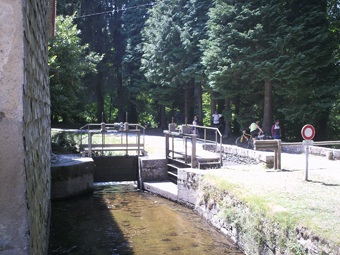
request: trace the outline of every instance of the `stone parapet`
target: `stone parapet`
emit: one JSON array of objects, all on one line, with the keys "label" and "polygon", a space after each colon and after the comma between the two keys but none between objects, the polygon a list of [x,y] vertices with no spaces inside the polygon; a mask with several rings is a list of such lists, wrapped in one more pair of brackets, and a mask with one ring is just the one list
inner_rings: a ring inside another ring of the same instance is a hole
[{"label": "stone parapet", "polygon": [[[228,153],[242,156],[252,158],[260,162],[263,162],[269,165],[272,165],[274,161],[274,156],[273,152],[259,151],[248,149],[242,148],[235,145],[222,145],[222,150],[224,153]],[[206,146],[206,150],[211,150],[215,151],[216,149],[216,145],[212,144],[207,144]],[[217,145],[217,151],[220,151],[220,145]]]},{"label": "stone parapet", "polygon": [[63,199],[72,197],[91,192],[93,191],[93,180],[94,164],[92,158],[71,157],[63,155],[58,157],[58,161],[54,160],[52,164],[51,171],[52,186],[51,189],[51,200]]},{"label": "stone parapet", "polygon": [[164,158],[162,159],[147,156],[145,157],[139,157],[139,174],[142,181],[142,182],[146,182],[161,181],[167,180],[167,159]]}]

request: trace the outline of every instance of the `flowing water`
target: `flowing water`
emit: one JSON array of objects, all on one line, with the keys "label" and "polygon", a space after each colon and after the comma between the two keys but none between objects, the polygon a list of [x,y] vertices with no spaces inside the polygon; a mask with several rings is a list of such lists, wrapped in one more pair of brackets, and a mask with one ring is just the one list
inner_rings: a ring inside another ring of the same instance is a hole
[{"label": "flowing water", "polygon": [[242,254],[226,237],[219,233],[204,220],[189,209],[160,197],[144,192],[138,192],[132,184],[118,184],[114,185],[96,185],[93,195],[83,196],[72,200],[52,202],[52,220],[50,238],[49,254],[101,255],[102,254],[177,254]]}]

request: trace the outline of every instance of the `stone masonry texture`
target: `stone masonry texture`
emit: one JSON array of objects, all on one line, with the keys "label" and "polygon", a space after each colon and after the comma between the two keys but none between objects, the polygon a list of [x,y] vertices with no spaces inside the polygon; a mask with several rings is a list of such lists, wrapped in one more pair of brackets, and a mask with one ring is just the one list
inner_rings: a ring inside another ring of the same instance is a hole
[{"label": "stone masonry texture", "polygon": [[0,254],[4,255],[11,254],[47,254],[49,232],[50,210],[50,185],[51,181],[50,170],[51,145],[50,132],[50,104],[47,49],[48,43],[48,27],[49,22],[48,7],[50,0],[0,0],[0,7],[0,157]]}]

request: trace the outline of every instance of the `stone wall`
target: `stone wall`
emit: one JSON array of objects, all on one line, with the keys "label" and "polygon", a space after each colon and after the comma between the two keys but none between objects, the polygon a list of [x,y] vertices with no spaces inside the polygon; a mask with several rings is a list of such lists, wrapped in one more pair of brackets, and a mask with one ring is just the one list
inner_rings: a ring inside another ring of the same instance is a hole
[{"label": "stone wall", "polygon": [[76,196],[87,193],[93,192],[93,183],[94,163],[92,158],[76,157],[65,155],[58,155],[60,156],[53,155],[52,159],[51,172],[51,200],[57,200],[64,199]]},{"label": "stone wall", "polygon": [[47,43],[48,25],[47,12],[49,0],[1,0],[0,6],[0,140],[0,254],[47,254],[49,230],[50,208],[50,156],[51,152],[50,139],[50,109],[49,88]]}]

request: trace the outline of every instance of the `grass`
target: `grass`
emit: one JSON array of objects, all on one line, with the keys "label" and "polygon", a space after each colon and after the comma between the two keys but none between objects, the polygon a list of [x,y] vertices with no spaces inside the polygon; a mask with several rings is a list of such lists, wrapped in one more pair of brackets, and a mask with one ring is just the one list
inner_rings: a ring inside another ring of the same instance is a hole
[{"label": "grass", "polygon": [[217,171],[213,174],[206,175],[204,178],[218,186],[220,190],[226,190],[234,195],[249,206],[257,211],[264,212],[267,216],[283,225],[288,225],[292,226],[299,225],[304,226],[311,230],[316,234],[330,240],[339,245],[340,241],[340,181],[332,179],[326,176],[315,173],[310,173],[310,178],[319,181],[309,182],[304,181],[304,171],[273,171],[266,169],[262,166],[256,166],[246,166],[229,168]]}]

